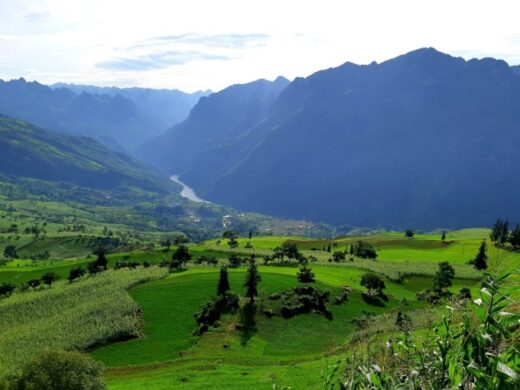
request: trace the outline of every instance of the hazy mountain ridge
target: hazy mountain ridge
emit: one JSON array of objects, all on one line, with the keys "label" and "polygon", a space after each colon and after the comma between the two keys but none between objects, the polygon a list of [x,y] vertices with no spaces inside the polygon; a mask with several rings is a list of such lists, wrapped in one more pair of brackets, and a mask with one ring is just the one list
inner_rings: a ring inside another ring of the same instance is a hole
[{"label": "hazy mountain ridge", "polygon": [[[196,140],[201,143],[210,141],[212,146],[179,164],[175,159],[160,160],[161,165],[172,172],[184,172],[183,179],[207,199],[238,208],[281,216],[357,226],[420,227],[459,227],[484,224],[498,215],[510,215],[520,208],[520,201],[516,195],[520,186],[515,177],[520,177],[518,165],[520,154],[520,79],[504,61],[489,58],[466,61],[429,48],[417,50],[379,64],[357,65],[351,63],[318,72],[306,78],[297,78],[284,89],[257,123],[234,130],[235,140],[220,141],[217,136]],[[223,125],[216,120],[209,121],[205,130],[189,131],[196,112],[195,108],[183,124],[185,133],[195,136],[218,133]],[[173,153],[178,144],[174,132],[169,132],[161,141]],[[218,92],[207,103],[218,100]]]},{"label": "hazy mountain ridge", "polygon": [[175,89],[157,89],[133,87],[129,88],[107,87],[102,87],[77,84],[58,83],[50,86],[55,89],[64,88],[69,89],[79,94],[86,92],[92,94],[114,96],[119,95],[133,102],[144,115],[150,120],[154,127],[165,130],[182,121],[187,118],[191,109],[198,101],[202,96],[206,96],[212,93],[210,90],[188,93]]},{"label": "hazy mountain ridge", "polygon": [[286,78],[280,77],[274,81],[260,80],[245,84],[234,85],[207,97],[202,97],[192,110],[188,118],[162,135],[143,144],[137,151],[137,155],[173,173],[184,173],[199,155],[207,152],[214,148],[234,142],[242,135],[244,129],[248,129],[269,115],[269,111],[272,103],[289,82]]},{"label": "hazy mountain ridge", "polygon": [[[161,116],[151,109],[155,106],[159,112],[164,108],[156,102],[161,100],[160,92],[156,92],[137,90],[125,91],[102,94],[88,92],[79,88],[73,90],[69,88],[52,88],[36,82],[28,82],[22,79],[8,81],[0,81],[0,113],[26,120],[38,126],[66,133],[89,136],[101,141],[115,150],[133,151],[142,142],[163,132],[168,127],[161,125],[172,115],[165,109],[166,115]],[[194,103],[188,99],[183,101],[183,107],[181,111],[187,115],[189,104]],[[148,97],[133,100],[122,95],[144,95]],[[161,101],[171,109],[167,97]],[[142,103],[147,99],[149,103]]]}]

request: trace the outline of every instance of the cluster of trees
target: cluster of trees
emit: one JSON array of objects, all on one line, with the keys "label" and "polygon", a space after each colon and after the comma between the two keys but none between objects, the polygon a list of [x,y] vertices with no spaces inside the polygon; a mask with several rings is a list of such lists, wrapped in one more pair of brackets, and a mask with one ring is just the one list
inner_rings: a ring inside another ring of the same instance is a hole
[{"label": "cluster of trees", "polygon": [[520,249],[520,225],[518,222],[514,230],[510,231],[509,226],[509,221],[500,219],[499,217],[493,226],[491,231],[490,236],[491,241],[498,245],[504,245],[508,242],[515,249]]},{"label": "cluster of trees", "polygon": [[285,258],[298,261],[301,264],[307,263],[308,259],[300,253],[296,244],[289,242],[284,242],[281,247],[275,247],[273,251],[273,258],[279,260],[282,264]]},{"label": "cluster of trees", "polygon": [[[211,299],[205,303],[199,312],[194,313],[195,319],[199,327],[194,331],[194,335],[200,335],[206,332],[212,326],[219,326],[221,315],[225,313],[234,313],[240,309],[240,300],[239,296],[231,291],[227,267],[224,266],[220,268],[219,279],[217,285],[217,297]],[[245,297],[248,299],[247,308],[242,308],[243,311],[250,312],[250,307],[255,305],[255,301],[259,293],[258,288],[258,284],[261,280],[255,260],[253,258],[249,264],[243,286],[245,289]],[[243,328],[244,324],[238,327]]]},{"label": "cluster of trees", "polygon": [[377,257],[377,253],[374,247],[370,244],[362,241],[358,241],[356,244],[352,244],[350,248],[350,254],[365,259],[370,259],[375,260]]},{"label": "cluster of trees", "polygon": [[176,249],[172,255],[171,261],[169,265],[170,270],[177,270],[183,268],[183,267],[186,263],[192,259],[192,255],[189,253],[189,249],[186,245],[180,244]]},{"label": "cluster of trees", "polygon": [[56,273],[52,271],[48,271],[43,275],[39,278],[35,278],[31,279],[20,285],[16,285],[10,282],[5,282],[0,285],[0,297],[6,297],[12,294],[17,288],[22,291],[30,289],[34,290],[42,286],[51,287],[53,283],[59,279],[59,277]]}]

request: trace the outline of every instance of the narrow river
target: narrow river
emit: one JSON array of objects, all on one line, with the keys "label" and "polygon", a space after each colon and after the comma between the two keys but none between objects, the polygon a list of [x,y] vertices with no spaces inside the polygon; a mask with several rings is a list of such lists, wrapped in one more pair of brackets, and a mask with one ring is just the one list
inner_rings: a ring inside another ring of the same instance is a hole
[{"label": "narrow river", "polygon": [[207,201],[197,196],[197,195],[193,189],[181,181],[180,180],[178,175],[174,175],[169,178],[183,187],[180,193],[181,196],[195,202],[202,203],[211,203]]}]

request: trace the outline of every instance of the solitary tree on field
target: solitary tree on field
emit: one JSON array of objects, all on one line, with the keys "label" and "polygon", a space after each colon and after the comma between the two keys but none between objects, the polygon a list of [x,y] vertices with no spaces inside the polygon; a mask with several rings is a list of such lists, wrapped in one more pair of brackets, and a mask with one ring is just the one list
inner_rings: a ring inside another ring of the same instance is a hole
[{"label": "solitary tree on field", "polygon": [[250,240],[252,238],[253,234],[252,228],[251,230],[250,228],[248,236]]},{"label": "solitary tree on field", "polygon": [[413,238],[415,234],[415,232],[411,229],[407,229],[405,232],[405,237],[409,238]]},{"label": "solitary tree on field", "polygon": [[433,278],[433,286],[435,290],[440,291],[444,288],[452,286],[452,282],[455,275],[455,271],[453,267],[447,262],[442,262],[438,264],[439,268]]},{"label": "solitary tree on field", "polygon": [[253,304],[255,299],[258,295],[258,283],[260,282],[261,278],[259,273],[255,262],[251,261],[247,271],[245,281],[243,286],[246,288],[246,296],[250,301]]},{"label": "solitary tree on field", "polygon": [[383,280],[378,276],[372,273],[365,273],[362,277],[360,284],[367,288],[368,295],[375,296],[381,296],[383,293],[383,289],[385,288],[385,284]]},{"label": "solitary tree on field", "polygon": [[483,240],[480,246],[479,251],[476,257],[473,261],[473,264],[476,269],[481,270],[487,269],[488,266],[487,263],[488,258],[487,253],[487,245],[485,240]]},{"label": "solitary tree on field", "polygon": [[187,246],[180,244],[172,255],[172,260],[170,264],[170,268],[182,268],[183,264],[184,264],[190,260],[191,260],[192,256],[189,252],[189,250]]},{"label": "solitary tree on field", "polygon": [[223,296],[230,290],[230,286],[228,278],[228,274],[227,267],[223,266],[220,269],[219,279],[217,289],[217,295],[219,296]]},{"label": "solitary tree on field", "polygon": [[99,248],[97,252],[97,256],[98,256],[95,262],[95,264],[96,266],[105,270],[109,269],[108,268],[108,262],[106,256],[106,252],[105,248]]},{"label": "solitary tree on field", "polygon": [[17,259],[18,257],[17,253],[16,246],[12,245],[9,245],[5,247],[4,252],[4,258],[9,259]]},{"label": "solitary tree on field", "polygon": [[442,242],[444,243],[446,239],[446,232],[447,231],[443,230],[441,237]]},{"label": "solitary tree on field", "polygon": [[299,282],[304,283],[314,283],[315,281],[315,274],[312,272],[311,268],[306,267],[308,266],[304,266],[302,267],[301,267],[297,275],[297,278]]}]

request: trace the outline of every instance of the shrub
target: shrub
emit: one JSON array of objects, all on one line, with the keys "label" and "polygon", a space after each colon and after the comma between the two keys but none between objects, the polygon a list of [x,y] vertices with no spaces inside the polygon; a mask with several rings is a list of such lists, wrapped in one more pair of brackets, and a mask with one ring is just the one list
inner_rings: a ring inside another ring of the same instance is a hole
[{"label": "shrub", "polygon": [[344,383],[351,389],[401,389],[405,390],[418,389],[483,389],[490,390],[517,389],[519,384],[519,369],[520,353],[517,343],[519,316],[507,307],[516,304],[510,297],[512,291],[502,289],[501,286],[510,273],[496,276],[487,274],[479,298],[467,306],[461,322],[453,322],[454,308],[450,308],[449,313],[431,329],[427,337],[420,338],[417,343],[407,331],[388,340],[386,348],[382,345],[370,345],[365,356],[353,355],[347,357],[341,377],[334,380],[335,372],[328,378],[326,389],[345,388]]},{"label": "shrub", "polygon": [[107,388],[102,379],[103,366],[87,356],[77,352],[53,351],[47,351],[42,353],[34,359],[24,364],[22,368],[20,376],[14,380],[14,388],[21,390],[45,389],[66,390],[102,390]]}]

